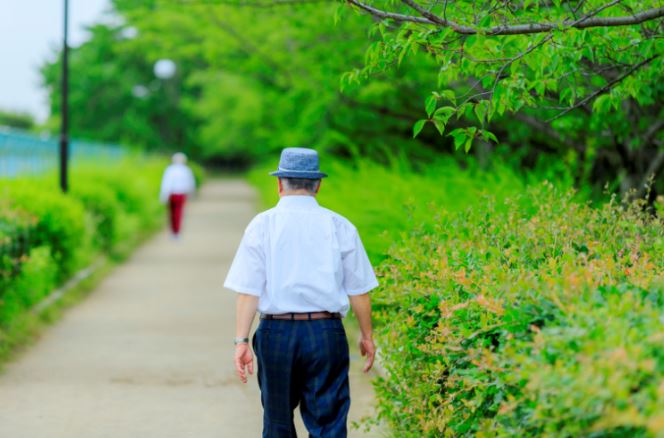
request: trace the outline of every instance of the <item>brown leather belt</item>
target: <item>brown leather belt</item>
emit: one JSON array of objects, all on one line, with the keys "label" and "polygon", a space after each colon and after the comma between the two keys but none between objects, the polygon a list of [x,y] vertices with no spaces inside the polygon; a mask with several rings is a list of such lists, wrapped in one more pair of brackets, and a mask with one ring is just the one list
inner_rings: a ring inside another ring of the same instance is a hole
[{"label": "brown leather belt", "polygon": [[306,320],[337,319],[341,319],[341,314],[324,311],[324,312],[293,313],[277,314],[261,314],[260,318],[270,320],[295,320],[299,321]]}]

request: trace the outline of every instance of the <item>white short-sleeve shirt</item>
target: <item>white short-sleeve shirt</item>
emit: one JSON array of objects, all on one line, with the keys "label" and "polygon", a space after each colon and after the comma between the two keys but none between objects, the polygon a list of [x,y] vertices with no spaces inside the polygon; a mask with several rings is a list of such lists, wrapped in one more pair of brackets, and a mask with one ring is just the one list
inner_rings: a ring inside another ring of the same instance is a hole
[{"label": "white short-sleeve shirt", "polygon": [[265,314],[326,311],[346,314],[349,307],[348,295],[364,294],[379,285],[356,228],[345,217],[319,206],[314,196],[283,196],[275,207],[256,216],[247,227],[223,286],[237,292],[259,296],[258,311]]}]

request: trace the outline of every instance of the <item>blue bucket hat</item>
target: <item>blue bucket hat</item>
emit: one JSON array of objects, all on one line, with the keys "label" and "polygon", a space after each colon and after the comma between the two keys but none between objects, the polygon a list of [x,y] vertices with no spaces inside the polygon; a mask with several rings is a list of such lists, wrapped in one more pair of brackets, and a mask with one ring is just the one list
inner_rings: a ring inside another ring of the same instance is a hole
[{"label": "blue bucket hat", "polygon": [[322,179],[328,175],[320,171],[319,166],[319,159],[318,154],[315,150],[307,148],[284,148],[281,154],[278,170],[270,173],[270,175],[278,177],[312,179]]}]

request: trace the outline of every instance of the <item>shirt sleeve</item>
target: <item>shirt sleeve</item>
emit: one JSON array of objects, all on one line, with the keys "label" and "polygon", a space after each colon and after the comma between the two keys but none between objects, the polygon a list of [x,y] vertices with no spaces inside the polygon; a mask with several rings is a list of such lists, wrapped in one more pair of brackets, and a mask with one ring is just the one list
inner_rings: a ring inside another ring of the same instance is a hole
[{"label": "shirt sleeve", "polygon": [[350,237],[349,245],[342,255],[343,272],[344,276],[343,285],[348,295],[360,295],[368,292],[379,285],[367,254],[356,229],[353,227]]},{"label": "shirt sleeve", "polygon": [[259,296],[264,292],[266,283],[265,260],[260,229],[258,222],[255,218],[246,229],[223,286],[236,292],[257,296]]}]

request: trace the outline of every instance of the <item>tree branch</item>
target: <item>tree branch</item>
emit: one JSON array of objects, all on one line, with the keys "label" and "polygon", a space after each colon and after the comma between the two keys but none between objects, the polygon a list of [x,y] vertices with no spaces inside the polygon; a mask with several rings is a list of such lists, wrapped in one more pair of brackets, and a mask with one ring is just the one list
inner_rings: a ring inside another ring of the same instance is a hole
[{"label": "tree branch", "polygon": [[597,27],[610,27],[636,25],[659,18],[664,17],[664,7],[655,8],[627,16],[611,17],[595,17],[596,14],[619,2],[615,1],[603,6],[590,15],[577,20],[567,20],[561,23],[551,23],[547,22],[496,26],[485,29],[462,25],[432,13],[412,0],[402,0],[403,3],[418,12],[421,16],[399,14],[378,9],[356,0],[346,0],[351,4],[381,19],[391,19],[401,22],[411,22],[452,29],[454,32],[465,35],[484,34],[493,36],[500,35],[512,35],[546,33],[558,29],[563,30],[572,28],[583,29]]},{"label": "tree branch", "polygon": [[373,7],[355,0],[346,0],[351,4],[371,14],[372,15],[382,19],[391,19],[400,22],[413,22],[423,24],[435,25],[435,23],[425,18],[412,16],[389,12],[377,9]]},{"label": "tree branch", "polygon": [[461,25],[454,22],[438,16],[425,9],[414,1],[412,0],[401,0],[402,2],[410,7],[416,11],[421,15],[430,21],[441,27],[448,27],[452,28],[456,32],[462,34],[471,34],[476,33],[472,27],[466,26]]},{"label": "tree branch", "polygon": [[634,65],[621,75],[608,83],[603,87],[600,88],[565,110],[553,117],[547,120],[546,124],[554,121],[565,115],[571,111],[584,105],[599,96],[611,90],[615,86],[633,73],[651,62],[660,55],[656,55],[646,59]]}]

